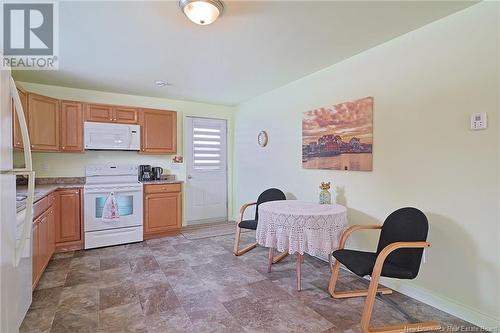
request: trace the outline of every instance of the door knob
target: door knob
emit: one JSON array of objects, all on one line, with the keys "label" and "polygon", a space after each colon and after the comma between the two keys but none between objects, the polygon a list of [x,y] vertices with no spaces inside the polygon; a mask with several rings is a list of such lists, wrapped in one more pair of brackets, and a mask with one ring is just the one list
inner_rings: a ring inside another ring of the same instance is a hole
[{"label": "door knob", "polygon": [[192,176],[190,175],[189,174],[187,178],[189,179],[192,179]]}]

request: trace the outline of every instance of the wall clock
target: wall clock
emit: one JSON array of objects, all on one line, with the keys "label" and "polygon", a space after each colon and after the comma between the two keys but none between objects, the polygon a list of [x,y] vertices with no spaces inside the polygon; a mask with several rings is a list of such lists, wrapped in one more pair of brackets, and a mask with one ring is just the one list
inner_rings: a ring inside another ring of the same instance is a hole
[{"label": "wall clock", "polygon": [[268,135],[266,131],[261,131],[258,135],[258,143],[260,147],[265,147],[268,143]]}]

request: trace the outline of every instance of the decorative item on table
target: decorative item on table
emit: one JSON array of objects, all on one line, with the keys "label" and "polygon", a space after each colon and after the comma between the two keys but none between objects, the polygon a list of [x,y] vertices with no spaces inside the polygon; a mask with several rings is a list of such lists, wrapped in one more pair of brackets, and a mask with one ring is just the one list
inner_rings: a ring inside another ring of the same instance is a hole
[{"label": "decorative item on table", "polygon": [[176,156],[178,155],[174,156],[172,161],[174,162],[172,163],[183,163],[183,157],[181,156]]},{"label": "decorative item on table", "polygon": [[302,124],[302,167],[308,169],[326,169],[360,171],[372,171],[373,123],[373,97],[366,97],[357,100],[315,109],[303,113]]},{"label": "decorative item on table", "polygon": [[331,194],[329,190],[331,186],[331,183],[329,182],[321,182],[321,185],[318,187],[322,190],[321,191],[319,195],[319,203],[322,204],[331,204]]}]

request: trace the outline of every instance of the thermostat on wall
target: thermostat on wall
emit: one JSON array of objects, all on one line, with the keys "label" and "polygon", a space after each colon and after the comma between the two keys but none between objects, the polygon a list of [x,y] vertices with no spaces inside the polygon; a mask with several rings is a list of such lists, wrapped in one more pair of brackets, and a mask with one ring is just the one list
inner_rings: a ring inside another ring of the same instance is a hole
[{"label": "thermostat on wall", "polygon": [[486,113],[475,113],[470,116],[470,126],[471,130],[477,130],[486,129],[487,127],[487,117]]}]

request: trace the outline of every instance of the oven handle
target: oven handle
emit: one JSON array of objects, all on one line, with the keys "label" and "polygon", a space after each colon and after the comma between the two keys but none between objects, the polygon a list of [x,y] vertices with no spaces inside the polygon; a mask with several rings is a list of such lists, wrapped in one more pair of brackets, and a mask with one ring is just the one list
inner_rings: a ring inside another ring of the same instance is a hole
[{"label": "oven handle", "polygon": [[134,189],[112,189],[112,188],[104,190],[102,189],[85,189],[84,187],[84,194],[108,194],[112,192],[117,193],[141,193],[143,192],[142,188]]}]

